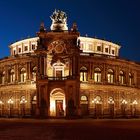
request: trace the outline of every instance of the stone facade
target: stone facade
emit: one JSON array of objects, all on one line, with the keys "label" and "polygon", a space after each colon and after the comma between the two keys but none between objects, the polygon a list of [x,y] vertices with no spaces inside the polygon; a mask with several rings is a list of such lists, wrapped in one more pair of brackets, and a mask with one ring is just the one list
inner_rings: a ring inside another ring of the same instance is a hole
[{"label": "stone facade", "polygon": [[[0,117],[68,117],[79,116],[83,117],[86,116],[96,118],[140,117],[140,64],[131,61],[125,60],[119,58],[119,52],[120,46],[111,42],[93,38],[81,37],[79,32],[77,30],[77,25],[74,23],[71,30],[60,28],[59,29],[55,28],[51,31],[46,31],[43,22],[40,27],[40,31],[37,33],[38,37],[21,40],[10,45],[11,56],[4,58],[0,60]],[[55,11],[55,15],[59,14],[60,11]],[[57,21],[53,21],[54,24],[57,25]]]}]

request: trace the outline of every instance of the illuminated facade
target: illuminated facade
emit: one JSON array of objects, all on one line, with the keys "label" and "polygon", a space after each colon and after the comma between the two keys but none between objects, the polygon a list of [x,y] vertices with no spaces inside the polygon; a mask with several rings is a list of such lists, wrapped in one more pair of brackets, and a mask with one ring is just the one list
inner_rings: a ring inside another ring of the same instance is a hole
[{"label": "illuminated facade", "polygon": [[140,117],[140,64],[130,61],[124,60],[119,58],[119,52],[120,46],[111,42],[99,39],[86,37],[81,37],[75,22],[70,30],[68,30],[67,23],[67,17],[65,13],[59,10],[54,12],[51,17],[52,21],[51,30],[47,31],[42,23],[40,27],[40,31],[37,33],[38,37],[25,39],[14,43],[10,45],[10,56],[0,60],[0,117],[8,117],[58,117],[87,116],[96,118],[115,117]]}]

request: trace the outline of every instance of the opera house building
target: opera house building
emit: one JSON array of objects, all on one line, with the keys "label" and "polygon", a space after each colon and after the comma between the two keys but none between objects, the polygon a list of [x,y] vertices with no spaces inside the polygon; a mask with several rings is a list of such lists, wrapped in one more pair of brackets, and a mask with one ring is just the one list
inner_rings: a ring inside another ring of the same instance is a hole
[{"label": "opera house building", "polygon": [[38,117],[43,118],[58,117],[82,117],[105,118],[121,118],[125,117],[127,118],[140,117],[140,63],[135,62],[122,59],[119,56],[121,46],[117,44],[104,40],[100,39],[80,36],[76,23],[73,23],[72,27],[68,30],[67,21],[67,17],[65,12],[56,9],[51,16],[52,23],[50,29],[44,27],[44,23],[41,22],[40,29],[37,33],[37,37],[24,39],[13,43],[9,46],[10,50],[10,56],[0,59],[0,117]]}]

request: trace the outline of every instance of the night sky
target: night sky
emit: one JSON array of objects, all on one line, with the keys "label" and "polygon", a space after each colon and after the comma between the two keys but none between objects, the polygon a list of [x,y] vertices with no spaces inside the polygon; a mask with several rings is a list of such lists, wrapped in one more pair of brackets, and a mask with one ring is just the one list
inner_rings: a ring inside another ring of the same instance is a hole
[{"label": "night sky", "polygon": [[120,53],[120,57],[122,58],[140,62],[140,0],[97,0],[0,0],[0,58],[2,58],[9,55],[9,50],[8,46],[15,41],[23,39],[28,37],[32,37],[36,36],[36,32],[39,30],[40,22],[44,21],[46,29],[50,29],[51,22],[50,17],[54,10],[55,9],[59,9],[66,12],[68,17],[68,24],[69,30],[73,22],[77,22],[78,28],[81,34],[81,36],[85,36],[86,34],[90,37],[95,37],[108,40],[118,44],[122,46]]}]

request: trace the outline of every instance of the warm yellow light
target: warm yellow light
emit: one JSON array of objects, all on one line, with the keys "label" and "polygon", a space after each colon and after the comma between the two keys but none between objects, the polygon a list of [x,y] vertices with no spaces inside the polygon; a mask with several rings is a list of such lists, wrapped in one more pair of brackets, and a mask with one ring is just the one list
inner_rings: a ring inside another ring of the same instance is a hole
[{"label": "warm yellow light", "polygon": [[3,103],[0,99],[0,104],[4,104]]},{"label": "warm yellow light", "polygon": [[24,97],[20,102],[20,104],[24,104],[28,102],[27,101]]},{"label": "warm yellow light", "polygon": [[123,98],[122,104],[127,104],[128,102],[124,99]]},{"label": "warm yellow light", "polygon": [[9,99],[7,103],[9,104],[13,104],[15,102],[11,99]]},{"label": "warm yellow light", "polygon": [[132,104],[137,105],[138,103],[135,99]]}]

